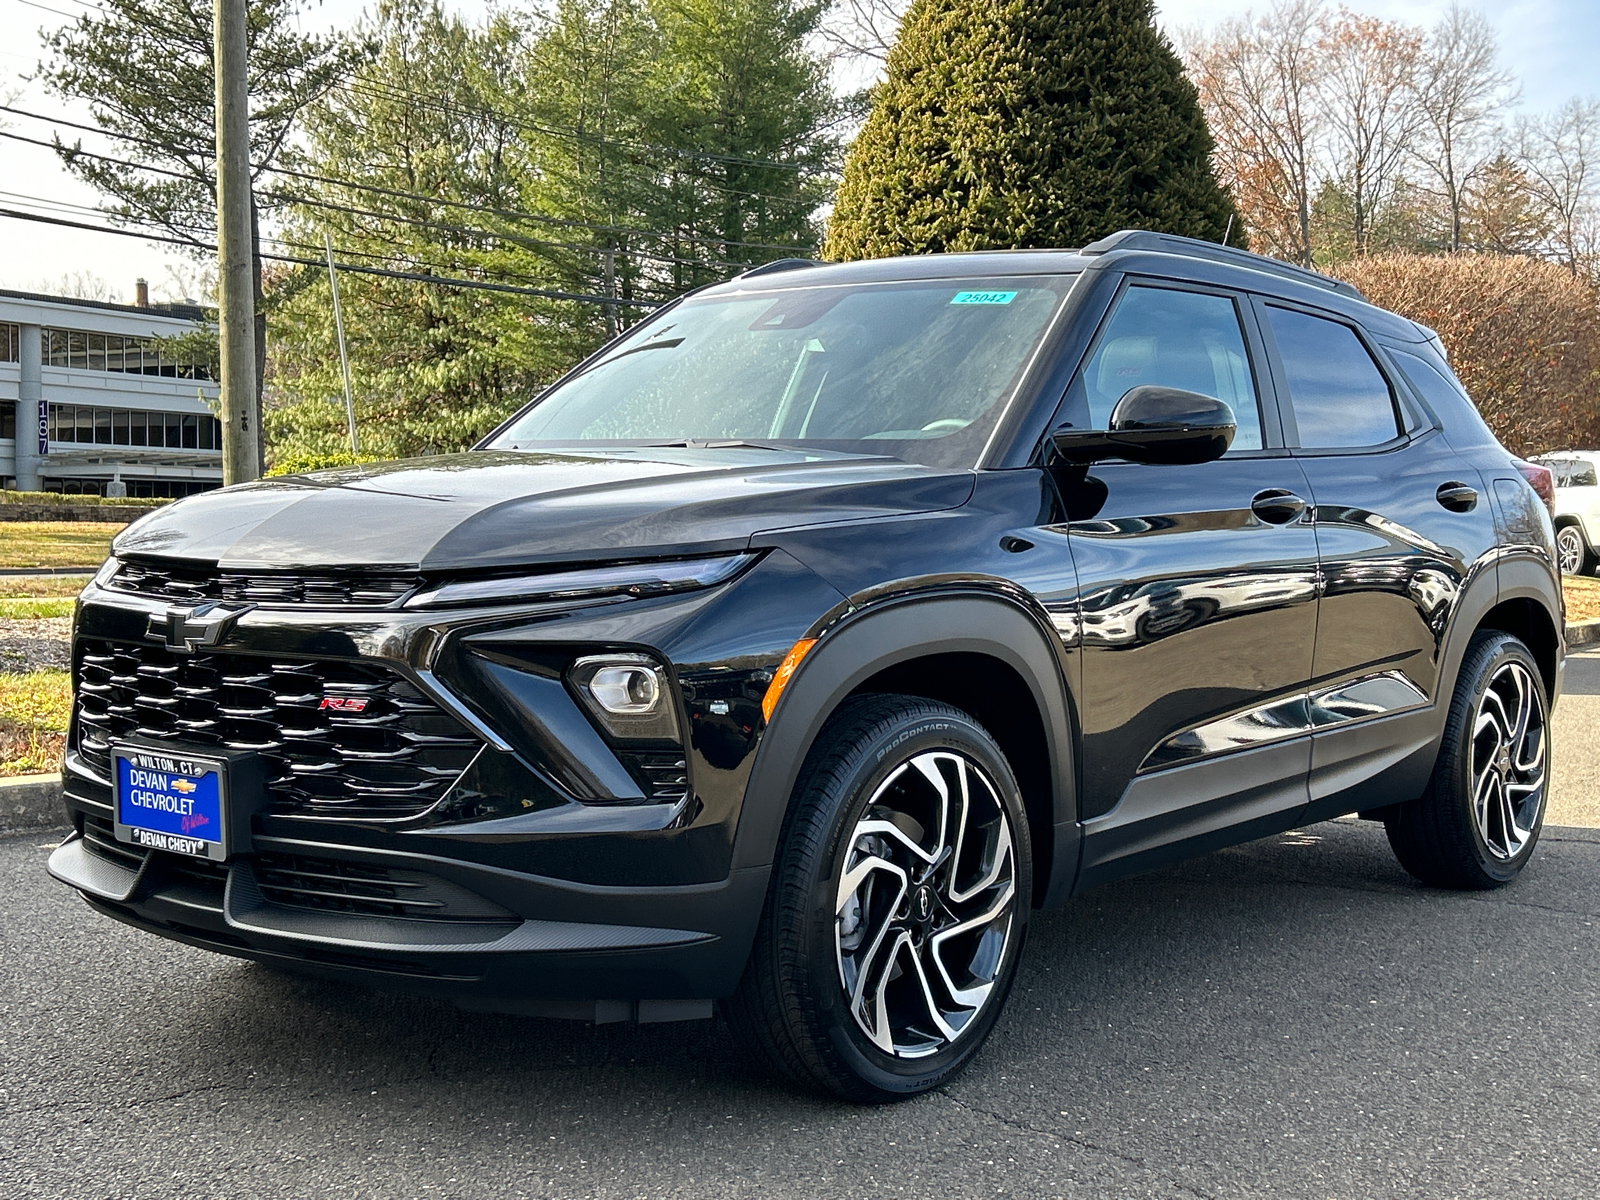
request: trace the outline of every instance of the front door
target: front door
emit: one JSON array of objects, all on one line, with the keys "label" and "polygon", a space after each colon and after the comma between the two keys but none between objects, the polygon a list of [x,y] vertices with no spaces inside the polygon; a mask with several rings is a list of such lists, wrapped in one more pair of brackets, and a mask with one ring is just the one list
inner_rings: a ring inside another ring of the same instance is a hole
[{"label": "front door", "polygon": [[1310,743],[1304,702],[1315,634],[1317,553],[1306,479],[1295,459],[1284,450],[1258,334],[1244,299],[1224,291],[1132,279],[1122,291],[1068,394],[1057,424],[1103,429],[1116,400],[1136,385],[1157,384],[1206,393],[1233,406],[1238,426],[1232,450],[1219,461],[1193,466],[1144,465],[1118,461],[1057,470],[1077,572],[1083,742],[1080,809],[1084,822],[1084,884],[1157,863],[1178,843],[1219,844],[1293,825],[1306,804]]}]

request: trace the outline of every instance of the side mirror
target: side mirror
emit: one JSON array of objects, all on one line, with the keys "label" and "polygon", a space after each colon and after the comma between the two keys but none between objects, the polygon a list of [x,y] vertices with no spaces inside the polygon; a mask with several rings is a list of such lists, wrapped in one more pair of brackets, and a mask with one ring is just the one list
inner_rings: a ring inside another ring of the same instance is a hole
[{"label": "side mirror", "polygon": [[1121,458],[1140,463],[1179,465],[1205,463],[1221,457],[1229,448],[1236,431],[1236,419],[1229,405],[1218,399],[1186,390],[1145,384],[1128,390],[1114,406],[1107,431],[1060,429],[1051,436],[1057,454],[1070,463],[1083,464],[1110,458]]}]

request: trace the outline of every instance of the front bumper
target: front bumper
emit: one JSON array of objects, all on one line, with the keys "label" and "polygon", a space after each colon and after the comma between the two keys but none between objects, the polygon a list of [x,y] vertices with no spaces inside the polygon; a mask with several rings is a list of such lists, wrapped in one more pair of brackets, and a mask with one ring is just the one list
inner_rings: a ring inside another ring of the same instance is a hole
[{"label": "front bumper", "polygon": [[732,872],[723,882],[683,887],[601,887],[575,884],[433,855],[257,834],[250,853],[220,865],[114,843],[109,805],[89,796],[82,776],[69,775],[68,805],[75,831],[50,855],[49,874],[78,890],[94,908],[128,924],[203,948],[317,975],[438,995],[473,1009],[600,1020],[661,1019],[709,1015],[711,1001],[734,990],[767,888],[767,868]]},{"label": "front bumper", "polygon": [[[759,699],[772,666],[837,594],[787,556],[774,552],[734,583],[679,598],[464,613],[350,612],[258,608],[243,615],[216,645],[191,656],[275,664],[316,663],[378,666],[451,710],[483,740],[468,769],[426,810],[392,818],[317,811],[299,795],[255,811],[248,850],[219,867],[119,845],[110,834],[111,791],[102,760],[69,748],[63,773],[75,833],[51,858],[50,871],[105,914],[170,938],[311,973],[448,996],[466,1007],[600,1018],[699,1013],[737,987],[763,906],[770,867],[732,869],[734,845],[761,725]],[[672,801],[589,788],[567,760],[599,761],[579,752],[586,728],[556,723],[540,694],[497,692],[479,663],[516,663],[588,646],[649,649],[671,665],[686,697],[689,794]],[[90,587],[78,608],[76,663],[89,645],[149,646],[151,617],[167,611],[163,602]],[[745,632],[751,611],[763,613],[757,637]],[[171,669],[153,661],[137,667],[155,677]]]}]

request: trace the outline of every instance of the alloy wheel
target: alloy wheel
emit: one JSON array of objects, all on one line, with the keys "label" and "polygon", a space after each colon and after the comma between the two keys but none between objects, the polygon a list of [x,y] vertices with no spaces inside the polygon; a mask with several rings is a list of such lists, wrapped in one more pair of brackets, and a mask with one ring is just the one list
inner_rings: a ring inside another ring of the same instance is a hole
[{"label": "alloy wheel", "polygon": [[932,1055],[961,1038],[987,1003],[1016,925],[1017,871],[1013,829],[994,781],[972,760],[951,750],[918,753],[893,769],[875,791],[850,836],[836,893],[835,940],[839,976],[854,1022],[879,1050],[902,1059]]},{"label": "alloy wheel", "polygon": [[1574,527],[1569,525],[1558,531],[1556,538],[1557,558],[1560,571],[1565,574],[1578,574],[1581,570],[1584,558],[1584,546],[1581,533]]},{"label": "alloy wheel", "polygon": [[1548,751],[1543,693],[1529,669],[1519,661],[1501,664],[1480,697],[1473,725],[1470,759],[1473,813],[1482,841],[1493,857],[1503,862],[1515,858],[1533,836],[1544,800]]}]

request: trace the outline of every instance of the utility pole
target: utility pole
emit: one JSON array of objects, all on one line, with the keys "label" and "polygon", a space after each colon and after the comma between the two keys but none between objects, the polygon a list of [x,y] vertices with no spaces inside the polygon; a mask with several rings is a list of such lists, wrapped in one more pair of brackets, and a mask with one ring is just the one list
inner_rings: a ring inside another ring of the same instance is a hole
[{"label": "utility pole", "polygon": [[252,188],[249,157],[248,60],[246,29],[246,0],[214,0],[214,38],[219,296],[219,327],[224,485],[253,481],[260,476],[260,428],[255,395],[255,354],[251,232]]},{"label": "utility pole", "polygon": [[[603,277],[604,293],[609,301],[615,298],[615,252],[609,241],[603,252]],[[615,303],[607,302],[605,306],[606,325],[608,341],[615,338],[618,333],[618,319]]]},{"label": "utility pole", "polygon": [[353,407],[353,396],[337,277],[330,232],[325,229],[324,238],[332,301],[332,305],[342,371],[344,396],[347,413],[348,431],[352,455],[359,455],[355,417]]}]

